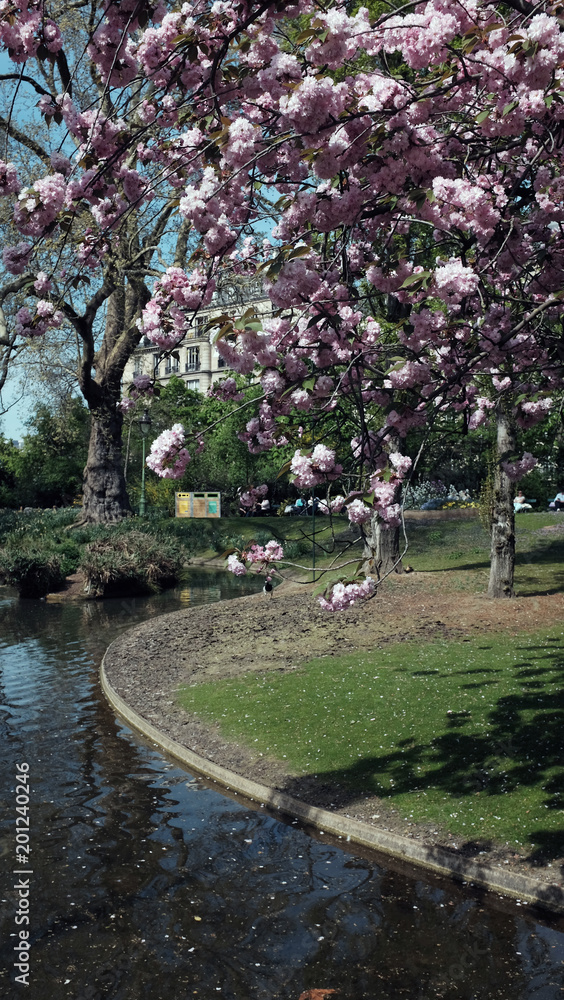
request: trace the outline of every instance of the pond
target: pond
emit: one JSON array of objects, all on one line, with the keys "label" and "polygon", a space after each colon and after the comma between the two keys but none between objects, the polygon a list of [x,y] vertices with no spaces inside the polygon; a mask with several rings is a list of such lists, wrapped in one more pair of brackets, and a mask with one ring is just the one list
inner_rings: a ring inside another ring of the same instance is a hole
[{"label": "pond", "polygon": [[[1,921],[2,931],[1,996],[46,1000],[189,1000],[297,1000],[307,989],[334,989],[336,1000],[382,1000],[452,998],[471,1000],[557,1000],[564,992],[564,920],[536,915],[514,901],[481,896],[465,887],[385,863],[372,855],[316,837],[240,800],[224,796],[137,737],[116,719],[99,690],[98,669],[105,647],[125,628],[163,613],[248,592],[249,580],[194,570],[179,588],[155,597],[76,603],[19,602],[7,589],[0,590]],[[19,952],[13,950],[22,939],[29,947],[29,987],[15,980]],[[17,814],[16,777],[29,766],[29,806],[21,789]],[[20,849],[30,846],[29,860],[16,859],[16,815],[20,815]],[[29,940],[17,937],[29,928]]]}]

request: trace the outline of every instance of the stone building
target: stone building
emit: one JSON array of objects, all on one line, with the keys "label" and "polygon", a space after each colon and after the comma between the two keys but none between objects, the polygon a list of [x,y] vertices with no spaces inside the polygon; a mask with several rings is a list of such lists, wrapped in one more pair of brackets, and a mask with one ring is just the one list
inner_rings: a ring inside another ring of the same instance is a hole
[{"label": "stone building", "polygon": [[125,367],[123,382],[125,386],[130,384],[136,374],[154,374],[161,384],[166,384],[172,375],[182,378],[189,389],[206,393],[211,384],[226,371],[225,364],[212,341],[218,329],[205,330],[209,320],[226,312],[232,317],[243,314],[251,305],[259,316],[271,315],[272,309],[270,301],[265,295],[262,282],[234,276],[222,283],[215,292],[211,304],[197,314],[192,327],[182,341],[165,359],[162,351],[145,336]]}]

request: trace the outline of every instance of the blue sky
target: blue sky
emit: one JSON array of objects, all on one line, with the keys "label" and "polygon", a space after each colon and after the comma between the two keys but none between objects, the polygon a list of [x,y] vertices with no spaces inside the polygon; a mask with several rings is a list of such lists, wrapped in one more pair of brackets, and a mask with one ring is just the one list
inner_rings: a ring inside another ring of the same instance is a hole
[{"label": "blue sky", "polygon": [[0,414],[0,432],[7,438],[20,440],[26,432],[24,420],[27,420],[30,414],[30,403],[29,399],[25,399],[18,400],[19,394],[15,385],[8,382],[2,394],[2,401],[4,406],[11,406],[7,413]]}]

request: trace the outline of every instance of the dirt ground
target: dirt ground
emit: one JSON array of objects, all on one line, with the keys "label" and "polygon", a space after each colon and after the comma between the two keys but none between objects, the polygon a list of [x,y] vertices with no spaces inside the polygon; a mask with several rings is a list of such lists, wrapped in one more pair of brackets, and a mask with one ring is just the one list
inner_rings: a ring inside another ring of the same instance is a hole
[{"label": "dirt ground", "polygon": [[187,715],[174,703],[178,686],[218,677],[234,677],[250,671],[289,671],[311,657],[376,648],[390,642],[459,638],[494,632],[534,631],[564,621],[564,594],[491,601],[484,596],[449,590],[444,574],[414,573],[391,579],[374,600],[332,616],[322,611],[311,593],[312,586],[284,583],[269,598],[259,594],[216,605],[208,605],[162,617],[157,631],[154,620],[123,635],[111,646],[106,658],[107,677],[115,690],[143,717],[176,740],[206,758],[254,780],[279,789],[310,804],[326,808],[431,845],[440,845],[481,862],[534,876],[537,880],[561,884],[564,877],[564,858],[554,860],[551,867],[531,866],[524,854],[508,853],[502,846],[477,854],[486,845],[466,844],[433,827],[406,823],[395,810],[377,797],[318,783],[314,777],[289,774],[285,762],[258,756],[250,750],[224,740],[217,729]]}]

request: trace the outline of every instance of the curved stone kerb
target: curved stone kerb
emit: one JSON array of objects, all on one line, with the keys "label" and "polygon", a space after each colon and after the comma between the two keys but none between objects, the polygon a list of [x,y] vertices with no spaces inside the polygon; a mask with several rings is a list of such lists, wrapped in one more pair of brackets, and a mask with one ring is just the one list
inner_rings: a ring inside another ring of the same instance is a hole
[{"label": "curved stone kerb", "polygon": [[324,809],[312,806],[282,792],[243,777],[201,756],[162,733],[127,704],[111,685],[106,675],[104,658],[100,670],[102,690],[117,714],[127,723],[184,764],[189,770],[197,772],[250,799],[278,810],[324,831],[375,850],[421,866],[440,874],[457,878],[547,909],[553,912],[564,913],[564,891],[561,886],[537,881],[529,877],[478,864],[462,857],[458,857],[443,848],[423,845],[410,839]]}]

